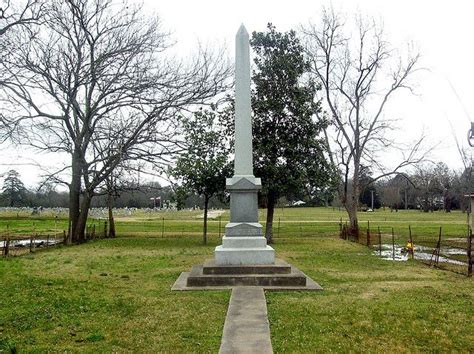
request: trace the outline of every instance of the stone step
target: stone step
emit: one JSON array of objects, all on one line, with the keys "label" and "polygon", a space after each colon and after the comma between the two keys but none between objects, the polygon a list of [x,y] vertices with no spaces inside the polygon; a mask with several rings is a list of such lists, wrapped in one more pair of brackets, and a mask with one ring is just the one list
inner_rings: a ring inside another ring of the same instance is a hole
[{"label": "stone step", "polygon": [[276,274],[291,274],[291,266],[287,263],[281,260],[277,259],[275,260],[275,264],[271,265],[218,265],[214,259],[205,261],[203,267],[203,274],[207,275],[214,274],[269,274],[267,275]]},{"label": "stone step", "polygon": [[190,287],[196,286],[200,287],[207,286],[282,286],[280,287],[289,286],[306,286],[306,277],[300,270],[292,269],[290,274],[203,274],[203,265],[198,265],[193,267],[187,279],[187,286]]},{"label": "stone step", "polygon": [[267,241],[265,237],[262,236],[258,237],[248,237],[250,236],[240,237],[234,236],[230,237],[225,235],[222,239],[222,246],[224,249],[233,248],[249,248],[251,249],[256,248],[261,249],[265,249],[267,245]]},{"label": "stone step", "polygon": [[267,245],[265,248],[226,248],[222,245],[215,247],[215,259],[217,264],[224,265],[236,265],[257,264],[255,263],[262,264],[271,265],[275,263],[275,252],[272,247]]}]

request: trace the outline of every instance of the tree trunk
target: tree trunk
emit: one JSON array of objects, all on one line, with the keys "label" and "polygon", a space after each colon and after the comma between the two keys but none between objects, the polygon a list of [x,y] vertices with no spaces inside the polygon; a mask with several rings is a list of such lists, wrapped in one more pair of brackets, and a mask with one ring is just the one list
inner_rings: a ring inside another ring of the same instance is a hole
[{"label": "tree trunk", "polygon": [[348,198],[345,206],[348,213],[350,226],[349,230],[349,234],[354,237],[359,238],[358,216],[359,196],[360,192],[359,177],[359,172],[357,167],[353,175],[352,184],[352,188],[350,197]]},{"label": "tree trunk", "polygon": [[346,207],[346,209],[348,213],[350,226],[349,231],[350,236],[358,237],[359,232],[358,223],[358,218],[357,211],[358,205],[356,204],[351,204]]},{"label": "tree trunk", "polygon": [[207,243],[207,227],[208,209],[209,198],[206,194],[204,197],[204,217],[203,236],[203,242],[205,246]]},{"label": "tree trunk", "polygon": [[73,239],[74,237],[77,241],[75,242],[81,243],[86,241],[85,238],[85,229],[87,224],[88,214],[91,202],[92,197],[87,193],[86,192],[82,201],[79,216],[77,220],[77,224],[75,230],[75,234],[73,234]]},{"label": "tree trunk", "polygon": [[107,198],[108,212],[109,227],[108,236],[110,238],[115,238],[116,236],[115,225],[113,213],[113,208],[114,200],[112,195],[108,194]]},{"label": "tree trunk", "polygon": [[80,203],[81,181],[81,175],[80,152],[74,152],[72,159],[72,177],[71,182],[69,188],[69,225],[70,225],[68,238],[67,243],[69,244],[78,242],[77,235],[78,235],[77,230],[78,223],[80,212]]},{"label": "tree trunk", "polygon": [[268,244],[272,244],[273,242],[273,227],[272,229],[273,224],[274,210],[276,202],[277,196],[275,192],[273,191],[269,191],[267,197],[267,213],[266,224],[265,235]]}]

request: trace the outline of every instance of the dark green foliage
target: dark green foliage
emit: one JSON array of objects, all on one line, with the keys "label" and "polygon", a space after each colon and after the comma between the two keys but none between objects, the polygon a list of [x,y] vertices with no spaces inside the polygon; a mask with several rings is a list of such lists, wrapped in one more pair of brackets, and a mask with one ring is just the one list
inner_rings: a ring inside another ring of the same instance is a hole
[{"label": "dark green foliage", "polygon": [[185,138],[188,148],[178,159],[175,167],[172,172],[174,176],[182,180],[183,185],[201,195],[209,197],[219,192],[224,191],[225,185],[225,178],[231,176],[229,160],[230,151],[229,142],[229,138],[225,133],[225,128],[220,122],[218,115],[223,113],[213,110],[204,110],[202,109],[195,113],[193,118],[189,119],[183,119],[183,123],[185,131]]},{"label": "dark green foliage", "polygon": [[315,121],[314,115],[320,109],[320,102],[314,102],[313,98],[319,87],[315,82],[305,78],[309,65],[303,54],[303,49],[294,31],[282,33],[276,31],[275,27],[269,23],[267,32],[254,32],[250,43],[256,55],[254,60],[256,68],[253,72],[252,78],[255,86],[252,91],[254,161],[255,175],[262,178],[264,187],[263,191],[267,200],[268,214],[266,236],[271,242],[271,224],[274,206],[278,197],[283,195],[293,198],[323,191],[334,185],[335,174],[333,166],[327,160],[327,146],[319,136],[323,128],[327,125],[327,121]]},{"label": "dark green foliage", "polygon": [[359,179],[361,187],[361,191],[359,197],[359,202],[369,208],[372,208],[372,192],[373,190],[374,205],[374,209],[378,209],[381,207],[381,203],[380,196],[377,190],[375,182],[372,176],[373,174],[371,170],[368,166],[361,165],[359,173]]},{"label": "dark green foliage", "polygon": [[226,133],[226,128],[223,122],[229,119],[229,115],[232,111],[230,106],[222,111],[218,111],[216,107],[212,106],[210,110],[201,109],[195,113],[193,117],[189,119],[183,119],[187,149],[178,159],[175,167],[172,171],[172,175],[181,180],[184,187],[195,192],[199,195],[204,197],[204,243],[207,243],[207,214],[209,199],[214,195],[223,193],[225,189],[225,178],[231,176],[231,164],[229,160],[230,150],[230,146],[229,137]]},{"label": "dark green foliage", "polygon": [[7,201],[9,207],[18,206],[25,206],[25,197],[27,191],[23,183],[20,179],[20,174],[15,170],[11,170],[7,172],[7,176],[5,177],[2,192],[3,196]]}]

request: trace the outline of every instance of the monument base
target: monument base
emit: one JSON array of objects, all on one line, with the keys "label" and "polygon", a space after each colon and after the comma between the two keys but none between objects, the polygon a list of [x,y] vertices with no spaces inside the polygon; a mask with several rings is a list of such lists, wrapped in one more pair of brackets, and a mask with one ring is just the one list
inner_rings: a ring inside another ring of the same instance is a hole
[{"label": "monument base", "polygon": [[210,290],[229,289],[238,286],[255,286],[262,287],[267,290],[322,290],[321,286],[308,277],[297,268],[277,258],[273,264],[269,265],[258,264],[250,265],[219,265],[214,259],[206,261],[204,264],[193,266],[191,272],[183,272],[172,287],[172,290]]},{"label": "monument base", "polygon": [[[248,265],[263,264],[265,265],[274,264],[275,260],[275,252],[273,248],[267,245],[263,247],[251,248],[241,247],[244,245],[239,245],[239,247],[232,248],[222,245],[215,248],[215,260],[217,265]],[[265,238],[263,238],[264,242]]]}]

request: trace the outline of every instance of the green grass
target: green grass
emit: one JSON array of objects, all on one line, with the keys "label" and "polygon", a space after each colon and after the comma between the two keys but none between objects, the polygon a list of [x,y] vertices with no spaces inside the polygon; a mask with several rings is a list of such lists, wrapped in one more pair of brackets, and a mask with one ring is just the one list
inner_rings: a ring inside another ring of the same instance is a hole
[{"label": "green grass", "polygon": [[325,238],[287,239],[281,240],[276,246],[278,255],[296,265],[323,286],[325,290],[320,293],[267,293],[267,298],[273,345],[276,352],[350,352],[443,352],[450,351],[471,352],[474,348],[474,282],[464,276],[427,267],[417,262],[393,262],[380,259],[370,254],[369,250],[363,246],[338,239]]},{"label": "green grass", "polygon": [[[392,212],[380,209],[372,213],[359,212],[359,221],[361,227],[364,231],[369,220],[371,229],[374,233],[379,226],[382,233],[390,233],[393,227],[396,235],[405,240],[408,236],[408,227],[411,226],[413,237],[422,239],[426,238],[436,240],[441,226],[445,237],[465,237],[466,231],[467,215],[458,211],[447,213],[440,211],[432,213],[425,213],[414,210]],[[193,234],[199,236],[202,232],[202,211],[154,212],[139,211],[129,214],[123,211],[118,211],[116,218],[117,230],[119,234],[126,235],[148,236],[161,235],[162,231],[164,236],[181,236]],[[332,235],[338,232],[340,221],[347,222],[347,213],[336,208],[276,208],[274,219],[274,231],[275,237],[283,236],[309,236]],[[30,236],[35,233],[42,235],[51,234],[62,235],[63,230],[67,230],[68,224],[66,212],[46,211],[40,215],[31,215],[26,212],[17,212],[0,215],[0,238],[7,235],[16,236]],[[105,221],[103,212],[90,216],[89,224],[95,224],[97,231],[102,230]],[[219,235],[219,218],[209,220],[209,233],[215,235]],[[225,224],[230,218],[227,210],[220,218],[221,230],[222,235]],[[262,209],[259,215],[261,223],[265,226],[266,210]]]},{"label": "green grass", "polygon": [[145,238],[118,238],[120,239],[94,241],[80,246],[64,247],[37,253],[33,255],[0,260],[0,278],[2,286],[0,313],[0,346],[13,346],[22,351],[79,351],[96,352],[124,350],[156,352],[161,351],[175,351],[182,352],[215,350],[219,345],[229,297],[229,292],[204,292],[182,293],[170,292],[170,287],[181,272],[210,256],[211,246],[203,247],[194,238],[167,239]]},{"label": "green grass", "polygon": [[[55,248],[20,257],[0,258],[0,351],[40,352],[44,351],[99,352],[129,351],[154,352],[218,352],[230,291],[195,292],[171,292],[170,288],[180,273],[212,256],[213,249],[218,243],[218,221],[211,221],[212,234],[208,246],[203,246],[199,236],[202,220],[194,218],[201,212],[149,214],[118,217],[119,238],[98,240],[77,246]],[[474,351],[474,284],[472,279],[450,272],[430,268],[418,262],[392,262],[377,258],[367,247],[337,238],[338,218],[345,215],[335,209],[277,209],[275,228],[280,217],[280,234],[274,239],[277,256],[295,265],[324,287],[324,292],[289,292],[267,293],[268,309],[274,352],[367,352],[444,352],[448,351],[469,352]],[[372,225],[398,225],[401,230],[411,224],[415,235],[419,233],[435,239],[440,225],[453,235],[464,230],[466,217],[463,213],[425,213],[401,211],[397,213],[384,212],[361,213],[362,222],[370,219]],[[21,219],[15,217],[0,222],[10,222],[10,233],[18,223],[27,230],[28,215]],[[45,228],[55,227],[51,215],[33,219],[44,221]],[[169,227],[163,239],[160,232],[163,214]],[[227,212],[222,218],[222,229],[228,216]]]}]

